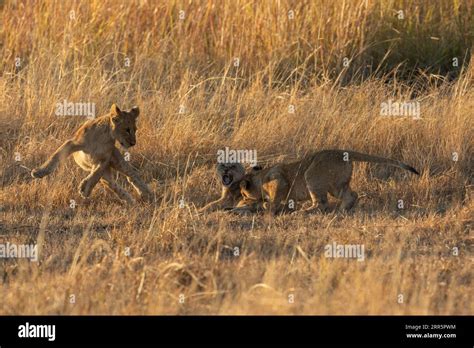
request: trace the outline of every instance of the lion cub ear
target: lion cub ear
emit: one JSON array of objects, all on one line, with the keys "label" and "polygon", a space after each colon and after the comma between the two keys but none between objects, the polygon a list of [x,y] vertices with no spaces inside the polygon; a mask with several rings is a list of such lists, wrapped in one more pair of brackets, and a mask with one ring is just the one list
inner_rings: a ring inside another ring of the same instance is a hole
[{"label": "lion cub ear", "polygon": [[121,111],[118,106],[114,103],[111,107],[110,112],[112,116],[120,115],[121,113]]},{"label": "lion cub ear", "polygon": [[122,117],[122,112],[116,104],[112,104],[110,111],[110,118],[113,123],[117,125],[121,123]]},{"label": "lion cub ear", "polygon": [[130,112],[136,119],[139,115],[140,111],[138,106],[133,106]]}]

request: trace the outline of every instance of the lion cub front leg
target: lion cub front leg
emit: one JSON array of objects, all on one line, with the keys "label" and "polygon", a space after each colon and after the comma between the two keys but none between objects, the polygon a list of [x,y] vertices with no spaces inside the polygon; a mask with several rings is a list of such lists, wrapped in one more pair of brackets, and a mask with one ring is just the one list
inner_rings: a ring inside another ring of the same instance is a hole
[{"label": "lion cub front leg", "polygon": [[128,181],[137,192],[140,196],[146,200],[151,200],[153,195],[151,191],[146,184],[142,180],[139,176],[135,168],[128,164],[122,157],[118,149],[115,149],[113,155],[111,166],[116,170],[122,173],[126,176]]},{"label": "lion cub front leg", "polygon": [[250,200],[244,198],[239,201],[235,207],[235,208],[231,209],[231,212],[236,214],[245,215],[253,213],[261,212],[263,210],[264,204],[258,201]]},{"label": "lion cub front leg", "polygon": [[104,185],[105,187],[111,191],[116,194],[116,195],[120,200],[124,201],[130,205],[134,203],[134,200],[131,195],[116,183],[113,177],[110,166],[108,167],[106,171],[100,180]]},{"label": "lion cub front leg", "polygon": [[222,190],[221,197],[217,200],[209,203],[200,209],[199,210],[200,213],[216,211],[217,210],[222,210],[226,208],[232,208],[232,202],[231,195],[228,189],[224,187]]},{"label": "lion cub front leg", "polygon": [[41,178],[53,172],[57,167],[61,161],[63,161],[70,155],[74,152],[81,150],[82,147],[73,140],[68,140],[59,147],[42,166],[39,167],[32,170],[31,175],[35,178]]},{"label": "lion cub front leg", "polygon": [[110,166],[109,161],[103,162],[93,168],[93,169],[87,177],[80,182],[79,191],[82,197],[85,198],[89,197],[92,190],[96,185]]},{"label": "lion cub front leg", "polygon": [[224,199],[221,198],[215,201],[214,201],[199,209],[199,212],[203,213],[205,212],[209,212],[223,209],[223,208],[226,204],[224,203],[228,201],[224,197]]}]

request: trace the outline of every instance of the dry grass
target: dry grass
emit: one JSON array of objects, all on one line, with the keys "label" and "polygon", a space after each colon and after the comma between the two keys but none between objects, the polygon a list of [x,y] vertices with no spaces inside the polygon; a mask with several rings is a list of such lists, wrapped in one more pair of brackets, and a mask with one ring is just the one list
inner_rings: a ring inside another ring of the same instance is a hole
[{"label": "dry grass", "polygon": [[[39,243],[42,257],[38,263],[14,259],[0,260],[0,314],[472,314],[472,281],[470,243],[474,206],[472,198],[474,106],[473,66],[468,64],[473,31],[472,1],[453,2],[355,1],[192,2],[10,1],[1,4],[0,60],[3,67],[0,83],[0,126],[1,202],[0,243]],[[361,198],[353,214],[262,216],[238,217],[222,212],[198,216],[196,209],[218,196],[218,184],[212,173],[217,150],[226,147],[257,150],[259,161],[266,166],[325,148],[344,148],[397,158],[421,170],[421,177],[379,166],[358,164],[352,181]],[[131,152],[132,160],[156,194],[158,203],[125,208],[98,185],[90,202],[80,202],[76,187],[85,174],[70,160],[49,177],[33,181],[28,171],[39,164],[85,120],[80,117],[56,117],[55,104],[64,100],[94,103],[99,114],[105,113],[114,101],[125,108],[137,103],[142,109],[137,145]],[[412,100],[420,101],[422,119],[380,116],[380,104],[389,100]],[[325,258],[324,246],[333,242],[365,245],[365,261]],[[460,67],[449,69],[453,57],[459,57]],[[297,17],[288,20],[287,10],[294,9]],[[404,21],[395,16],[398,9],[404,9]],[[342,65],[344,56],[352,59],[349,68]],[[71,198],[79,202],[75,210],[69,207]],[[404,200],[404,210],[396,208],[399,199]],[[179,21],[179,10],[185,10],[185,20]],[[295,105],[295,114],[288,113],[288,105]],[[235,56],[240,58],[239,68],[233,65]],[[459,256],[453,256],[453,247],[459,248]],[[403,293],[404,303],[396,301]]]}]

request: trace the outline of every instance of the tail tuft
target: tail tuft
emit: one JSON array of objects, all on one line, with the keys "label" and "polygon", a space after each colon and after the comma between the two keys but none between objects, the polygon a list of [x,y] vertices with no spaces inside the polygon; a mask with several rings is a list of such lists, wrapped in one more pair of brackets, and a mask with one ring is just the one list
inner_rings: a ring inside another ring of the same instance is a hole
[{"label": "tail tuft", "polygon": [[34,178],[42,178],[48,174],[46,170],[40,168],[36,168],[31,171],[31,176]]},{"label": "tail tuft", "polygon": [[420,173],[414,168],[406,164],[403,164],[403,169],[405,169],[417,175],[420,175]]}]

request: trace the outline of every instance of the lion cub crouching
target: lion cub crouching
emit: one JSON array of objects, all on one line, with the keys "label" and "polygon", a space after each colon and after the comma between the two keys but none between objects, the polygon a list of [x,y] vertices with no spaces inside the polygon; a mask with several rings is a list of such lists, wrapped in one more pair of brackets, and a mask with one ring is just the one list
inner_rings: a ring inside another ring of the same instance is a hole
[{"label": "lion cub crouching", "polygon": [[287,164],[279,164],[256,173],[246,174],[240,181],[240,188],[243,199],[236,209],[244,209],[248,202],[262,202],[265,209],[275,214],[286,210],[287,204],[290,200],[297,201],[312,200],[312,206],[305,210],[309,212],[324,211],[328,210],[328,194],[342,200],[341,209],[346,211],[351,209],[357,201],[358,195],[351,189],[350,184],[353,168],[353,162],[367,162],[380,163],[401,168],[418,175],[418,171],[409,165],[396,160],[345,150],[325,150],[306,157],[299,161]]},{"label": "lion cub crouching", "polygon": [[221,196],[219,199],[208,204],[199,210],[200,213],[222,210],[228,210],[240,213],[246,213],[257,212],[261,206],[255,202],[248,202],[237,204],[242,202],[243,198],[240,191],[240,182],[245,175],[249,173],[255,173],[262,169],[259,166],[253,167],[246,173],[244,166],[240,163],[219,163],[216,167],[216,173],[221,185]]},{"label": "lion cub crouching", "polygon": [[118,185],[113,178],[113,170],[123,173],[141,197],[145,199],[151,199],[152,194],[148,187],[140,178],[135,169],[126,162],[115,145],[116,140],[125,148],[133,147],[136,143],[136,120],[139,115],[139,107],[134,107],[129,111],[122,111],[113,103],[109,114],[86,122],[77,130],[74,136],[59,147],[43,165],[33,170],[31,174],[35,178],[41,178],[53,172],[59,164],[72,154],[77,164],[83,169],[91,173],[80,183],[79,191],[82,197],[87,198],[96,184],[100,181],[120,199],[130,203],[134,201],[130,194]]}]

